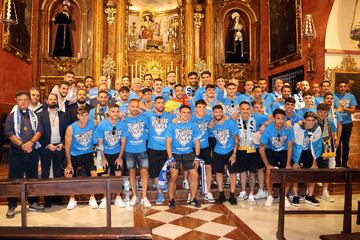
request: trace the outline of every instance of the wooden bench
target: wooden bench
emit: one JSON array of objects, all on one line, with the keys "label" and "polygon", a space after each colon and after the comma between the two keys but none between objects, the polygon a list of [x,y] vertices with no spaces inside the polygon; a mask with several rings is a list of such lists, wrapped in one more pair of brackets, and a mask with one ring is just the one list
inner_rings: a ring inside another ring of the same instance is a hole
[{"label": "wooden bench", "polygon": [[[24,179],[12,181],[0,181],[0,198],[11,197],[20,197],[21,201],[21,227],[0,227],[0,237],[17,238],[24,235],[23,238],[33,236],[29,239],[46,239],[41,236],[54,236],[55,239],[79,239],[80,235],[84,235],[84,238],[97,239],[131,239],[131,236],[138,236],[133,238],[146,239],[151,239],[151,228],[145,228],[141,229],[133,228],[111,228],[111,201],[106,201],[106,227],[98,228],[74,228],[70,227],[66,228],[48,227],[27,227],[27,209],[26,207],[27,197],[38,196],[46,196],[91,194],[104,193],[107,199],[111,199],[111,193],[122,192],[122,177],[111,177],[88,177],[66,178],[42,179]],[[63,234],[67,238],[56,238],[59,234]],[[124,233],[125,238],[122,237]]]},{"label": "wooden bench", "polygon": [[[359,208],[357,212],[352,210],[352,182],[360,182],[360,169],[271,169],[270,179],[271,183],[280,183],[280,190],[279,209],[278,224],[277,239],[285,239],[284,234],[285,214],[344,214],[343,223],[343,229],[342,234],[346,235],[351,234],[351,222],[352,214],[359,214]],[[285,210],[285,199],[286,195],[285,190],[285,184],[293,182],[303,183],[320,182],[345,182],[345,193],[344,210]]]}]

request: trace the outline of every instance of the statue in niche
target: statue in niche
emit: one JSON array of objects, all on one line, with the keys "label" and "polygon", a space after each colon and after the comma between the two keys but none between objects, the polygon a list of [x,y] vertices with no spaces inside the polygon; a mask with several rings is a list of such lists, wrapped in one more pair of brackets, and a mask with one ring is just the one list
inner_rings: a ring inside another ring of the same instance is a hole
[{"label": "statue in niche", "polygon": [[226,40],[226,50],[225,63],[249,63],[249,49],[247,36],[244,25],[241,23],[240,14],[237,12],[233,12],[231,15],[231,21]]},{"label": "statue in niche", "polygon": [[140,50],[153,49],[160,50],[163,41],[160,35],[160,25],[159,23],[154,21],[153,16],[153,14],[149,11],[144,11],[142,14],[142,21],[140,26],[139,35],[138,47]]},{"label": "statue in niche", "polygon": [[58,13],[55,18],[52,18],[52,20],[57,26],[56,36],[55,41],[54,50],[52,56],[55,57],[73,57],[71,42],[71,32],[70,25],[72,21],[71,18],[69,7],[70,7],[70,2],[66,0],[64,0],[62,6],[62,12]]}]

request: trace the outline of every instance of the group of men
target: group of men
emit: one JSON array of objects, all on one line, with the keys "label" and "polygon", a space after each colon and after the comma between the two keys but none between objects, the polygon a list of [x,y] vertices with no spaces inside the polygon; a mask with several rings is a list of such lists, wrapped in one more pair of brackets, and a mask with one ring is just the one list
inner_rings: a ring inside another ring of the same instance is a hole
[{"label": "group of men", "polygon": [[[292,87],[281,79],[275,80],[272,93],[267,93],[267,81],[261,78],[255,83],[250,80],[244,82],[245,93],[238,92],[238,80],[232,79],[227,84],[223,78],[218,78],[213,85],[210,71],[201,72],[200,81],[197,72],[189,72],[187,81],[189,86],[177,85],[175,72],[168,72],[165,81],[147,74],[142,79],[125,77],[115,81],[115,89],[109,89],[107,77],[101,76],[98,80],[98,85],[94,88],[92,76],[76,82],[74,72],[67,71],[62,82],[54,87],[42,105],[40,101],[40,91],[34,88],[16,93],[16,105],[8,116],[5,131],[11,142],[9,158],[9,179],[37,178],[39,158],[41,163],[41,177],[74,177],[81,173],[93,177],[103,174],[120,176],[125,173],[129,175],[132,196],[129,204],[133,206],[139,202],[145,207],[152,207],[147,195],[149,178],[157,188],[156,204],[163,204],[165,200],[164,192],[168,191],[168,204],[170,208],[175,208],[176,183],[180,170],[184,177],[183,187],[189,190],[188,203],[196,207],[202,206],[197,199],[199,184],[205,201],[222,204],[227,200],[234,206],[239,201],[247,200],[251,204],[256,204],[256,200],[266,198],[265,206],[271,206],[273,201],[270,173],[271,168],[323,168],[348,167],[349,143],[352,127],[351,114],[355,113],[356,99],[349,91],[347,82],[337,82],[336,94],[332,94],[329,80],[314,85],[312,90],[307,80],[296,85],[297,94],[292,94]],[[291,202],[286,197],[286,207],[297,206],[301,200],[313,205],[320,205],[313,194],[314,183],[309,184],[305,198],[300,197],[297,183],[292,183]],[[29,210],[39,211],[45,209],[36,198],[29,198]],[[90,196],[89,205],[93,208],[105,208],[107,198],[102,198],[99,205],[94,196]],[[16,198],[9,198],[7,218],[15,217]],[[327,183],[323,183],[322,199],[332,202]],[[231,192],[227,198],[224,193],[224,178],[227,174]],[[66,208],[72,210],[78,205],[75,196],[71,196]],[[214,182],[217,186],[220,196],[215,200],[210,190]],[[60,198],[45,197],[45,207],[51,207],[52,201],[58,202]],[[121,194],[116,194],[115,205],[125,207]],[[240,195],[235,196],[237,181],[241,183]],[[137,183],[136,178],[137,168],[142,182]],[[141,195],[137,195],[137,185],[141,185]],[[256,175],[259,187],[255,193]],[[249,178],[249,192],[247,192],[247,178]]]}]

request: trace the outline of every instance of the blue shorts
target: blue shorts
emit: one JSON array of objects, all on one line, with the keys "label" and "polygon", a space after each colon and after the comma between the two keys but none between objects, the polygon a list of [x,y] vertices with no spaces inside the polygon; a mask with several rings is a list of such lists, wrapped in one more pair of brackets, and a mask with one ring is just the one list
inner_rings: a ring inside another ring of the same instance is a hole
[{"label": "blue shorts", "polygon": [[149,168],[149,164],[148,157],[146,152],[136,153],[129,153],[125,152],[125,159],[127,166],[128,169],[143,168],[147,169]]}]

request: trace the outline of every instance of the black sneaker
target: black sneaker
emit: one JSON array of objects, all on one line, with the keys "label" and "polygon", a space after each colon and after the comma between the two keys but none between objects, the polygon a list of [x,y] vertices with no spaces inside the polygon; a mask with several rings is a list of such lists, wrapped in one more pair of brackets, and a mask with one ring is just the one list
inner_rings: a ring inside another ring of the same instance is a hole
[{"label": "black sneaker", "polygon": [[175,208],[175,201],[176,200],[173,199],[169,200],[169,208]]},{"label": "black sneaker", "polygon": [[196,198],[195,198],[191,200],[189,204],[197,208],[200,208],[201,206],[201,205]]},{"label": "black sneaker", "polygon": [[15,214],[15,207],[8,207],[8,212],[7,210],[6,217],[9,218],[14,218]]},{"label": "black sneaker", "polygon": [[36,202],[34,203],[29,206],[29,210],[32,211],[44,211],[44,209],[45,209],[43,205],[41,205]]},{"label": "black sneaker", "polygon": [[298,207],[300,200],[299,196],[294,196],[292,201],[292,205],[296,207]]},{"label": "black sneaker", "polygon": [[221,192],[219,192],[219,197],[216,201],[216,204],[223,204],[226,200],[225,196],[223,191]]},{"label": "black sneaker", "polygon": [[237,200],[234,195],[234,193],[230,193],[229,201],[231,205],[237,205]]},{"label": "black sneaker", "polygon": [[313,196],[306,196],[305,198],[305,202],[312,205],[316,206],[320,206],[320,202]]}]

